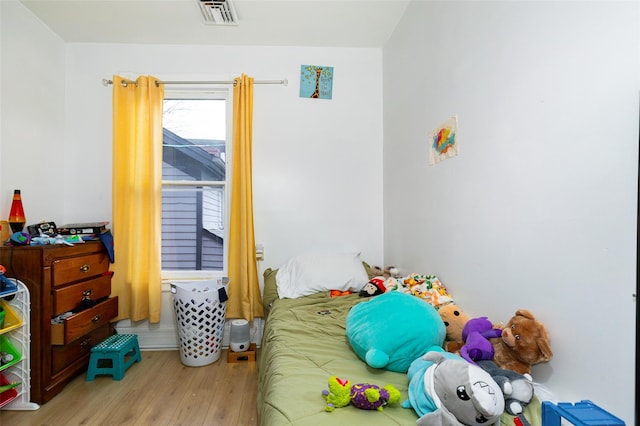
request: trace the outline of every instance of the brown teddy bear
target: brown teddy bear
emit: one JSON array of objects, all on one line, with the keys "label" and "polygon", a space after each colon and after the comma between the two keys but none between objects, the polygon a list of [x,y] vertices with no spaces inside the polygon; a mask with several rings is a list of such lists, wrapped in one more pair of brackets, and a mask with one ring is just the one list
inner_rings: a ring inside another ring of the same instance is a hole
[{"label": "brown teddy bear", "polygon": [[471,318],[455,303],[449,303],[439,308],[438,311],[446,327],[446,336],[444,345],[444,349],[449,352],[458,353],[460,349],[464,344],[464,341],[462,337],[462,331],[465,325]]},{"label": "brown teddy bear", "polygon": [[493,360],[500,368],[514,371],[523,374],[530,374],[532,365],[550,360],[553,355],[550,345],[550,338],[546,327],[540,322],[527,310],[519,308],[503,329],[501,338],[492,339],[495,354]]}]

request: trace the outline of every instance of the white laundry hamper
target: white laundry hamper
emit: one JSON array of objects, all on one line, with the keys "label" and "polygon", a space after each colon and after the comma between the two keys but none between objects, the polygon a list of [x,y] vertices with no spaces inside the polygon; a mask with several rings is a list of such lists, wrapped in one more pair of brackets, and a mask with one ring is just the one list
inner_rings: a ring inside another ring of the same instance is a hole
[{"label": "white laundry hamper", "polygon": [[213,280],[171,282],[171,290],[173,294],[176,321],[181,361],[185,366],[196,367],[210,364],[218,360],[221,352],[226,312],[226,304],[229,280],[226,276]]}]

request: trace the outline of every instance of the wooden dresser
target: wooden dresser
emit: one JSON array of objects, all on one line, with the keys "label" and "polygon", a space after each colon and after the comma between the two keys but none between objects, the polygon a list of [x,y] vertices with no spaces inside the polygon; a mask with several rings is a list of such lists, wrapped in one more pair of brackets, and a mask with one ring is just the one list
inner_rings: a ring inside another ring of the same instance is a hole
[{"label": "wooden dresser", "polygon": [[[6,275],[22,281],[29,288],[31,300],[31,351],[30,355],[31,377],[31,400],[43,405],[61,391],[69,381],[87,368],[91,348],[114,332],[110,321],[118,315],[118,297],[110,298],[112,274],[109,270],[109,258],[101,242],[96,241],[72,246],[60,245],[0,247],[0,262],[7,270]],[[70,311],[61,322],[52,324],[52,319]],[[83,298],[90,299],[82,304],[87,308],[79,310]]]}]

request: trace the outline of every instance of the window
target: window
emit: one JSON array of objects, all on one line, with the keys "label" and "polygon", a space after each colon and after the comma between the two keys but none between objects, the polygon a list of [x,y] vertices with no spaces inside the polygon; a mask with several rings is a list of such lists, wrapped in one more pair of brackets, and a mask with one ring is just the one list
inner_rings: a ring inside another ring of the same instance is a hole
[{"label": "window", "polygon": [[228,121],[228,92],[207,90],[177,91],[166,88],[163,115],[162,224],[162,271],[226,271],[226,255],[225,242],[228,228],[227,175],[226,171],[228,151],[226,141]]}]

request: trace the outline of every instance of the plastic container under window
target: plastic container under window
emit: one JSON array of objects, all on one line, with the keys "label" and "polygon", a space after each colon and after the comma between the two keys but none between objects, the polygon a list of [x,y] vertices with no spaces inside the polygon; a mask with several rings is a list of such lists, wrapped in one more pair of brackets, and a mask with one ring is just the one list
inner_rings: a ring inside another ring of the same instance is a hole
[{"label": "plastic container under window", "polygon": [[211,364],[219,359],[221,352],[226,312],[229,279],[225,276],[214,280],[171,282],[171,290],[173,294],[174,306],[180,351],[181,362],[186,366],[197,367]]}]

